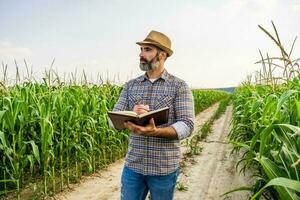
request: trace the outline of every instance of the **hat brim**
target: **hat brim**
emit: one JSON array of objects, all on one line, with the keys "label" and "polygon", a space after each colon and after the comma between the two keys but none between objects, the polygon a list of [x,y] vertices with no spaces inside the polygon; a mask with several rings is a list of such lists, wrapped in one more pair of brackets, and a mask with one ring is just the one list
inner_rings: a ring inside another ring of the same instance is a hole
[{"label": "hat brim", "polygon": [[153,45],[161,49],[166,52],[167,52],[168,57],[170,57],[173,53],[174,52],[170,49],[166,47],[161,45],[161,44],[151,41],[142,41],[140,42],[136,42],[136,44],[141,45]]}]

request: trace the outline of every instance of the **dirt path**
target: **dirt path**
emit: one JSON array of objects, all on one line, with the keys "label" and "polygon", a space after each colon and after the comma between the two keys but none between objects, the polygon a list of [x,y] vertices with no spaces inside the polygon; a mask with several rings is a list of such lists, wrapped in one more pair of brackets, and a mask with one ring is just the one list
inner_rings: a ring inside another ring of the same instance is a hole
[{"label": "dirt path", "polygon": [[203,149],[201,154],[193,157],[193,162],[188,164],[184,169],[183,173],[181,173],[178,180],[187,186],[188,190],[182,192],[177,190],[175,193],[175,200],[181,200],[185,199],[196,200],[200,199],[207,200],[229,199],[234,200],[240,200],[247,199],[248,193],[246,192],[241,192],[233,193],[225,197],[220,197],[220,195],[237,187],[247,185],[250,181],[250,175],[243,176],[238,174],[235,170],[235,166],[238,160],[238,156],[229,154],[232,149],[231,145],[226,142],[226,137],[230,130],[230,124],[232,109],[230,105],[223,116],[214,123],[212,132],[205,141],[201,142]]},{"label": "dirt path", "polygon": [[[206,140],[215,142],[204,142],[200,144],[203,146],[203,152],[199,155],[193,158],[195,162],[192,164],[188,164],[183,173],[180,174],[179,181],[183,183],[188,187],[188,191],[175,191],[175,200],[183,200],[187,199],[191,200],[206,199],[224,199],[218,196],[236,186],[245,185],[246,179],[238,175],[235,171],[235,165],[237,161],[237,156],[230,156],[231,146],[223,142],[230,129],[230,120],[232,107],[228,107],[226,113],[213,125],[213,133]],[[124,162],[123,158],[108,167],[107,170],[102,170],[94,175],[92,176],[83,178],[80,184],[71,185],[71,190],[63,192],[55,196],[54,199],[63,200],[106,200],[119,199],[120,187],[120,178]],[[215,104],[201,113],[196,117],[195,132],[214,112],[217,108],[218,104]],[[236,194],[232,197],[226,197],[226,199],[246,199],[247,194],[243,193],[241,194]],[[182,152],[186,151],[186,149],[182,144]]]}]

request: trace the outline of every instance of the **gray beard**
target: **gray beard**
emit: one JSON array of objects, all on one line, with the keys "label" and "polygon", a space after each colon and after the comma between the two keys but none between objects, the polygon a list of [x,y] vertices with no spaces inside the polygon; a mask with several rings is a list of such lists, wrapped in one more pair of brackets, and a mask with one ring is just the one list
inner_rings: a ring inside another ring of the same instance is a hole
[{"label": "gray beard", "polygon": [[151,62],[144,63],[140,63],[139,66],[142,71],[147,71],[145,72],[157,69],[159,66],[159,61],[157,61],[156,56],[155,58],[150,61]]}]

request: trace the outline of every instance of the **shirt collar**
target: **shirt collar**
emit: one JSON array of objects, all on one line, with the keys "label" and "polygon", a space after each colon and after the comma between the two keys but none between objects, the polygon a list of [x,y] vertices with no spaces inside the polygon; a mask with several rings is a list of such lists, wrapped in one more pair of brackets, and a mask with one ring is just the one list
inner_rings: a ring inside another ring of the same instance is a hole
[{"label": "shirt collar", "polygon": [[[157,78],[159,79],[163,79],[161,80],[167,81],[169,77],[169,74],[165,68],[164,70],[160,76],[160,77]],[[149,78],[146,72],[145,74],[144,74],[137,79],[141,82],[148,80],[149,80]]]}]

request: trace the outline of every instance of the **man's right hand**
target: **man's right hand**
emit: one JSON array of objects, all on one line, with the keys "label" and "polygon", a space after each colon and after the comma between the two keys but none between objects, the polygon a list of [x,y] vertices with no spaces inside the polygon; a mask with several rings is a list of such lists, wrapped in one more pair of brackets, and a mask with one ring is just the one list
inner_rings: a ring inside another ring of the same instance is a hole
[{"label": "man's right hand", "polygon": [[140,104],[136,104],[133,109],[133,111],[137,113],[138,115],[146,113],[150,111],[149,106],[149,105]]}]

